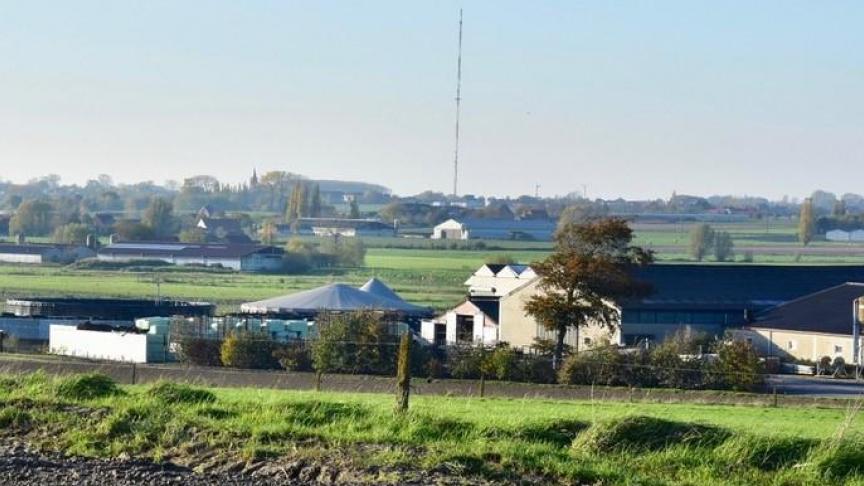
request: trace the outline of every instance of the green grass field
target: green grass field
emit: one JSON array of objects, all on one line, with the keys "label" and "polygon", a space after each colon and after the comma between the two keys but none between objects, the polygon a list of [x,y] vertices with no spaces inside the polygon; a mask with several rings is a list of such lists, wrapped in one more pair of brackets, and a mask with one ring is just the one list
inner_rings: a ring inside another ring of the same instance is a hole
[{"label": "green grass field", "polygon": [[[219,305],[221,311],[233,311],[240,302],[277,296],[337,281],[359,285],[372,276],[378,276],[411,302],[442,310],[457,303],[465,294],[463,283],[473,271],[485,262],[504,258],[526,263],[544,258],[552,248],[550,242],[498,241],[476,242],[449,242],[424,239],[379,237],[365,239],[368,249],[364,268],[337,270],[327,274],[305,275],[253,275],[183,269],[173,271],[141,272],[80,270],[60,267],[0,266],[0,296],[40,296],[75,295],[129,297],[150,297],[156,295],[155,274],[161,281],[160,295],[174,298],[211,301]],[[771,221],[712,225],[715,229],[731,232],[737,248],[736,263],[744,261],[744,247],[753,249],[753,262],[759,264],[864,264],[864,244],[853,248],[846,244],[816,241],[805,252],[797,242],[795,222]],[[686,252],[691,224],[635,224],[636,244],[657,250],[657,261],[668,263],[694,263]],[[311,237],[303,237],[310,241],[321,241]]]},{"label": "green grass field", "polygon": [[7,434],[15,434],[45,447],[80,455],[116,456],[121,454],[196,463],[196,455],[211,452],[248,461],[285,457],[345,458],[364,467],[395,466],[453,471],[457,474],[499,479],[531,478],[535,481],[602,484],[773,484],[781,485],[860,484],[864,481],[864,425],[855,410],[605,402],[599,403],[514,399],[476,399],[445,397],[413,397],[408,415],[395,414],[392,395],[305,392],[246,389],[193,389],[180,385],[114,387],[111,383],[87,375],[62,379],[36,375],[0,377],[0,425]]}]

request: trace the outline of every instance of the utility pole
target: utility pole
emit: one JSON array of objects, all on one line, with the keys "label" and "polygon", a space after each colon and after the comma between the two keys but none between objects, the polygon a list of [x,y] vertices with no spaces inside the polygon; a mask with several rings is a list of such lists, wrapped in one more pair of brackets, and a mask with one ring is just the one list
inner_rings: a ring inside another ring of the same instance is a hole
[{"label": "utility pole", "polygon": [[458,170],[459,148],[460,121],[461,105],[461,76],[462,54],[462,28],[463,24],[462,15],[462,9],[460,9],[459,24],[458,42],[457,75],[456,96],[455,100],[456,106],[455,139],[454,162],[453,196],[458,196]]},{"label": "utility pole", "polygon": [[539,198],[539,194],[540,184],[535,184],[535,195],[534,193],[535,198]]}]

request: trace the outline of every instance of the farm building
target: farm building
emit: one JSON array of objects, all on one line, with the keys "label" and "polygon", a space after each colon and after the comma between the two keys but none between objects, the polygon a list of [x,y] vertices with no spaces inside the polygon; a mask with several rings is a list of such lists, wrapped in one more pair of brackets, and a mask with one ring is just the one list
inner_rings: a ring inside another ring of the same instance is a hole
[{"label": "farm building", "polygon": [[[630,345],[646,341],[656,342],[682,330],[718,335],[730,328],[739,328],[752,322],[757,313],[816,291],[850,281],[864,281],[864,266],[818,266],[718,265],[664,265],[658,264],[635,270],[635,278],[651,285],[654,291],[647,297],[617,303],[621,312],[621,323],[614,333],[588,327],[578,337],[574,332],[565,339],[571,346],[592,346],[599,338]],[[482,341],[488,343],[505,342],[518,347],[531,346],[536,338],[551,339],[551,334],[524,312],[524,305],[537,291],[538,277],[525,265],[484,265],[466,281],[469,296],[465,302],[436,318],[422,322],[422,336],[429,341],[441,344]]]},{"label": "farm building", "polygon": [[11,243],[0,243],[0,262],[41,264],[46,263],[70,263],[78,260],[95,256],[95,251],[87,246],[81,245],[46,244],[24,243],[19,244]]},{"label": "farm building", "polygon": [[[437,345],[484,343],[490,345],[504,342],[516,347],[528,347],[534,344],[535,339],[553,339],[552,335],[525,312],[524,307],[528,300],[538,292],[539,278],[528,265],[503,265],[485,264],[466,280],[469,297],[459,305],[434,319],[424,320],[421,324],[421,334],[424,339]],[[596,326],[590,326],[578,332],[568,332],[565,343],[576,348],[580,342],[589,346],[602,340],[619,341],[618,334]]]},{"label": "farm building", "polygon": [[256,272],[261,271],[274,271],[281,268],[284,251],[278,247],[253,244],[202,244],[167,242],[120,242],[98,249],[97,258],[102,261],[125,262],[140,260],[158,260],[177,265],[219,266],[240,271]]},{"label": "farm building", "polygon": [[848,363],[853,363],[853,328],[856,318],[859,323],[864,322],[864,283],[844,283],[779,305],[757,314],[754,321],[736,333],[735,337],[750,340],[762,355],[805,360],[816,361],[825,356],[830,358],[841,357]]},{"label": "farm building", "polygon": [[277,230],[282,237],[294,234],[305,235],[312,235],[322,237],[343,236],[347,237],[364,236],[393,236],[397,233],[395,225],[388,224],[376,219],[321,218],[299,218],[295,224],[283,224],[277,225]]},{"label": "farm building", "polygon": [[232,243],[252,243],[251,238],[243,231],[240,220],[232,218],[214,218],[202,216],[197,219],[196,228],[205,232],[208,241],[216,241]]},{"label": "farm building", "polygon": [[476,218],[462,220],[450,219],[435,226],[431,235],[431,239],[449,239],[462,240],[477,239],[547,241],[551,240],[557,224],[553,221],[542,219],[484,219]]}]

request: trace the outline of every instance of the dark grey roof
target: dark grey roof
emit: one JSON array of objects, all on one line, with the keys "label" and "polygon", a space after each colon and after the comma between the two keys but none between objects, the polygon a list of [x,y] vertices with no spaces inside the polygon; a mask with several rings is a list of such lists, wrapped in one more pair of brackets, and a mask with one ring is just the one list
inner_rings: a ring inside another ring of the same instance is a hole
[{"label": "dark grey roof", "polygon": [[370,219],[331,218],[300,218],[298,221],[299,227],[304,228],[322,227],[333,228],[350,228],[374,230],[385,230],[392,229],[391,225],[382,222],[378,220]]},{"label": "dark grey roof", "polygon": [[278,255],[283,253],[282,249],[277,247],[253,244],[209,244],[166,242],[121,242],[109,245],[98,250],[98,254],[105,255],[139,257],[143,258],[150,257],[156,258],[165,257],[183,257],[196,258],[200,257],[213,258],[240,258],[256,253],[262,253]]},{"label": "dark grey roof", "polygon": [[40,255],[50,250],[58,250],[65,251],[78,247],[74,245],[50,244],[27,243],[23,244],[7,243],[0,243],[0,253],[5,254],[17,254]]},{"label": "dark grey roof", "polygon": [[864,296],[864,283],[845,283],[840,285],[807,295],[772,308],[757,315],[752,327],[811,332],[817,332],[852,335],[853,301]]},{"label": "dark grey roof", "polygon": [[656,264],[634,270],[635,277],[652,285],[654,293],[638,301],[625,302],[625,307],[637,308],[646,307],[696,307],[756,309],[760,310],[847,282],[864,282],[864,266],[826,266],[738,265]]}]

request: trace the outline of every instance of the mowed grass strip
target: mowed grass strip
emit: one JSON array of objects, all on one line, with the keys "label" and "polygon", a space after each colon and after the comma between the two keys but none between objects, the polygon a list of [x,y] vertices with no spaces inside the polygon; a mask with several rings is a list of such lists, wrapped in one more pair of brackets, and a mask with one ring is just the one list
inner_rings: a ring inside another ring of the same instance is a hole
[{"label": "mowed grass strip", "polygon": [[213,452],[249,461],[286,456],[348,457],[359,465],[447,470],[494,479],[532,479],[536,481],[603,484],[846,484],[864,481],[863,429],[855,410],[603,402],[599,403],[512,399],[479,399],[414,396],[408,415],[394,414],[394,396],[387,395],[242,389],[204,389],[162,384],[115,388],[102,379],[54,378],[39,374],[0,377],[0,424],[8,433],[28,437],[44,446],[76,454],[104,456],[128,455],[194,460],[194,454]]}]

